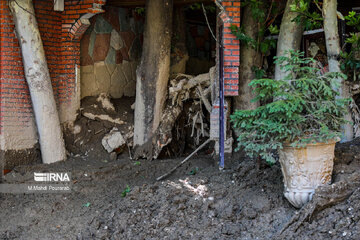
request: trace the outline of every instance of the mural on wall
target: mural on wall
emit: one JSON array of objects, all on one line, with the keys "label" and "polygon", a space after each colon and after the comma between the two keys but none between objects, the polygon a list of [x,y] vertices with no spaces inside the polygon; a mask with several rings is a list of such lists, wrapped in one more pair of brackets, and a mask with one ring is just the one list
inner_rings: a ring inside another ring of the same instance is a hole
[{"label": "mural on wall", "polygon": [[142,39],[144,19],[136,14],[130,9],[107,7],[104,14],[96,16],[91,19],[91,25],[83,36],[81,43],[81,98],[88,96],[95,96],[101,93],[107,93],[113,98],[120,98],[124,96],[135,96],[136,80],[136,69],[141,57]]}]

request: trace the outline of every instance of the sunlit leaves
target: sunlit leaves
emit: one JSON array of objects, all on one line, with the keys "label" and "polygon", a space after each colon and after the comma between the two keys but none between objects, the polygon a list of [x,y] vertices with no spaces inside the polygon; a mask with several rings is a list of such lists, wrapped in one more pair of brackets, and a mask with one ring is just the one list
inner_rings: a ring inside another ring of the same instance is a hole
[{"label": "sunlit leaves", "polygon": [[349,76],[349,80],[356,81],[360,78],[360,73],[359,75],[360,69],[360,32],[359,34],[360,28],[360,15],[355,13],[354,11],[350,11],[348,15],[344,17],[346,21],[346,24],[355,28],[358,32],[354,33],[350,33],[350,36],[345,39],[346,44],[351,46],[349,52],[343,52],[340,54],[342,58],[341,60],[341,64],[340,66],[342,71],[343,71]]},{"label": "sunlit leaves", "polygon": [[323,19],[317,8],[313,8],[318,10],[316,11],[311,12],[310,9],[312,9],[310,6],[313,4],[319,6],[319,4],[317,0],[300,0],[296,1],[296,3],[291,5],[290,7],[290,11],[299,13],[299,15],[291,21],[301,24],[305,27],[305,30],[310,30],[315,29],[323,27],[322,26]]}]

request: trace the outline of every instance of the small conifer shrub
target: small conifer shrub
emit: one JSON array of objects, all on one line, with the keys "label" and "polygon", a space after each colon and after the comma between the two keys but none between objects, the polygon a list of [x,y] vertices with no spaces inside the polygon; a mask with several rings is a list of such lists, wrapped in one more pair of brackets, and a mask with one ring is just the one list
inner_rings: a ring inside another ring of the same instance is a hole
[{"label": "small conifer shrub", "polygon": [[237,139],[238,145],[237,150],[243,148],[249,157],[261,157],[271,164],[275,162],[272,152],[275,150],[282,149],[284,143],[289,143],[294,147],[302,147],[309,143],[324,142],[338,138],[341,134],[341,127],[346,121],[343,117],[350,100],[339,97],[340,79],[346,79],[345,75],[341,73],[328,73],[321,75],[319,69],[312,67],[315,60],[311,58],[305,58],[303,52],[293,51],[289,51],[285,56],[279,57],[276,60],[287,74],[285,78],[280,80],[268,79],[255,79],[249,85],[255,89],[256,95],[253,101],[268,102],[254,110],[238,110],[230,117],[238,137]]}]

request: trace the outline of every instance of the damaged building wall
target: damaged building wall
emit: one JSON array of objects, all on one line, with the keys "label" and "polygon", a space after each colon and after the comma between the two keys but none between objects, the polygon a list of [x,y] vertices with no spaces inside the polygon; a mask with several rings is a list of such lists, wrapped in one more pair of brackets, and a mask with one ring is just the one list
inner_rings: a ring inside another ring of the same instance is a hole
[{"label": "damaged building wall", "polygon": [[142,45],[142,38],[144,19],[140,16],[136,14],[134,10],[122,8],[110,7],[105,7],[105,13],[96,16],[91,19],[91,25],[85,33],[81,41],[81,98],[88,96],[95,96],[101,93],[107,93],[113,98],[120,98],[123,96],[135,96],[136,80],[136,69],[141,57]]},{"label": "damaged building wall", "polygon": [[[106,3],[102,0],[93,0],[65,1],[65,8],[63,12],[55,12],[53,8],[54,0],[33,0],[35,11],[48,65],[55,97],[58,105],[61,123],[75,121],[77,111],[80,105],[79,79],[80,53],[80,41],[82,34],[88,26],[86,19],[104,11],[100,8]],[[15,34],[12,16],[9,9],[7,0],[0,0],[0,9],[1,13],[0,20],[0,44],[1,48],[0,59],[0,127],[1,153],[6,161],[5,168],[11,168],[17,165],[38,160],[38,151],[36,146],[38,141],[29,91],[25,78],[19,43]],[[20,5],[22,1],[17,1]]]}]

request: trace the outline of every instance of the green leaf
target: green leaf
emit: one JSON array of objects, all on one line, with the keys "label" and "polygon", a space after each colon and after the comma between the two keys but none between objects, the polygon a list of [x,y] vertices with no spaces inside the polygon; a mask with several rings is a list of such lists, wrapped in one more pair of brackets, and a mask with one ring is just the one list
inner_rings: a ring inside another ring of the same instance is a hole
[{"label": "green leaf", "polygon": [[130,189],[129,185],[127,185],[123,192],[121,194],[122,197],[126,197],[127,195],[127,193],[131,192],[131,187]]}]

